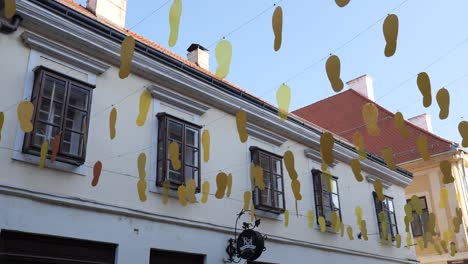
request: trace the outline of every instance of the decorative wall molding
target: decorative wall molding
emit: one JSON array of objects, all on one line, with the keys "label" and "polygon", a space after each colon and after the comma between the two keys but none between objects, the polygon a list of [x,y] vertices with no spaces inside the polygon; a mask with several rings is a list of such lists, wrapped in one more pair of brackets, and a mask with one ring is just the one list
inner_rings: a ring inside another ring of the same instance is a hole
[{"label": "decorative wall molding", "polygon": [[279,147],[287,141],[287,138],[280,136],[269,131],[265,129],[255,125],[251,123],[248,123],[246,129],[249,135]]},{"label": "decorative wall molding", "polygon": [[[366,181],[372,184],[377,180],[377,177],[371,176],[372,175],[368,175],[364,178],[366,178]],[[386,189],[387,189],[391,186],[393,185],[391,183],[384,180],[381,180],[382,184],[382,186]]]},{"label": "decorative wall molding", "polygon": [[56,43],[51,41],[48,39],[33,33],[26,31],[21,34],[24,44],[29,47],[45,54],[49,55],[69,64],[90,72],[94,74],[99,75],[103,73],[108,70],[111,66],[102,62],[68,48]]},{"label": "decorative wall molding", "polygon": [[[308,158],[316,162],[321,163],[322,163],[322,159],[320,151],[319,151],[315,149],[305,149],[304,151],[304,155]],[[334,167],[336,166],[338,162],[335,160],[329,167],[333,168]]]},{"label": "decorative wall molding", "polygon": [[206,113],[210,108],[209,106],[200,103],[188,97],[183,96],[177,93],[175,93],[158,85],[150,84],[146,88],[151,94],[155,98],[161,101],[177,107],[194,114],[200,116]]}]

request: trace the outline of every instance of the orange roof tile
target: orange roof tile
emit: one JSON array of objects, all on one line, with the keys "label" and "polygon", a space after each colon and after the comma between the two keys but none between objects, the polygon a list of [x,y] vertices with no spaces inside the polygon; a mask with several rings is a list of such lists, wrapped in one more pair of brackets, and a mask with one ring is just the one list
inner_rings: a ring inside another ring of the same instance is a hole
[{"label": "orange roof tile", "polygon": [[[399,163],[407,162],[421,158],[416,146],[416,141],[419,136],[423,135],[427,137],[429,151],[431,155],[439,154],[450,150],[457,144],[427,131],[407,121],[406,125],[410,133],[409,139],[404,139],[394,124],[394,114],[381,106],[353,90],[348,90],[317,102],[294,111],[293,113],[334,133],[351,141],[355,132],[360,132],[364,138],[366,150],[381,157],[382,148],[389,147],[393,149],[395,161]],[[362,107],[369,102],[373,103],[378,107],[379,115],[379,127],[381,131],[380,136],[370,136],[367,131],[362,115]]]}]

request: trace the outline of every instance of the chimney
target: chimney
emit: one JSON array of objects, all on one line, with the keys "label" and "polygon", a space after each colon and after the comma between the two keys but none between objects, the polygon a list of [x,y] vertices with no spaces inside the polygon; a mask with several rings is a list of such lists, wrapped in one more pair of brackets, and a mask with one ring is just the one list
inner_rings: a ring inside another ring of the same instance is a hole
[{"label": "chimney", "polygon": [[209,70],[209,54],[208,49],[207,49],[199,44],[193,44],[189,45],[191,46],[187,49],[188,54],[187,55],[188,60],[196,64],[200,67],[206,70]]},{"label": "chimney", "polygon": [[85,7],[99,18],[106,20],[111,23],[124,29],[125,25],[127,0],[87,0],[87,7]]},{"label": "chimney", "polygon": [[354,90],[360,94],[373,101],[374,101],[373,79],[370,75],[369,75],[366,74],[349,81],[346,83],[349,87],[349,88]]},{"label": "chimney", "polygon": [[408,121],[417,126],[427,131],[432,133],[433,132],[432,125],[431,116],[427,114],[424,114],[408,119]]}]

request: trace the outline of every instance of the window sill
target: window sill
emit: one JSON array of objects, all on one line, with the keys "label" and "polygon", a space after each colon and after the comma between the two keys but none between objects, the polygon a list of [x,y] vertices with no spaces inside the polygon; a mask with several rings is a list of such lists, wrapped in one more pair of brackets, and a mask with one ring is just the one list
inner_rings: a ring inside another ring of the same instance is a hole
[{"label": "window sill", "polygon": [[[156,193],[162,195],[163,195],[164,192],[164,188],[162,187],[156,186],[153,181],[152,183],[153,183],[149,188],[149,192]],[[179,198],[177,190],[170,189],[169,192],[169,196],[170,198],[174,198],[178,200]],[[199,200],[198,193],[195,194],[197,198],[197,203]]]},{"label": "window sill", "polygon": [[255,215],[263,218],[272,219],[270,220],[284,221],[284,215],[283,213],[279,214],[274,213],[267,211],[263,211],[265,210],[255,208]]},{"label": "window sill", "polygon": [[[77,174],[82,176],[86,176],[87,174],[87,167],[83,165],[79,166],[57,161],[53,163],[50,162],[50,160],[46,160],[45,167],[48,168],[66,172]],[[15,151],[13,154],[12,159],[18,161],[27,163],[35,165],[39,165],[40,161],[40,157],[34,155],[22,153],[22,152]]]}]

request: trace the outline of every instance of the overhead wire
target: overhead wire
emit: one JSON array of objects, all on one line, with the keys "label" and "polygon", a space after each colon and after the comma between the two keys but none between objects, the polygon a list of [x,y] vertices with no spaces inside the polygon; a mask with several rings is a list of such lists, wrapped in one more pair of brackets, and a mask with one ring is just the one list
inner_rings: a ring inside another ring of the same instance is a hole
[{"label": "overhead wire", "polygon": [[148,14],[148,15],[145,16],[140,20],[132,26],[128,29],[130,30],[134,30],[133,29],[141,24],[149,18],[153,16],[155,14],[160,10],[166,6],[171,0],[168,0],[163,3],[163,4],[159,6]]}]

